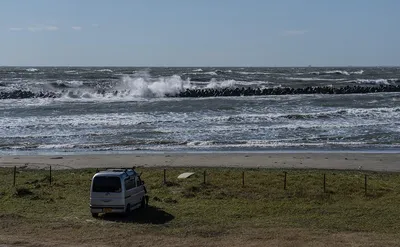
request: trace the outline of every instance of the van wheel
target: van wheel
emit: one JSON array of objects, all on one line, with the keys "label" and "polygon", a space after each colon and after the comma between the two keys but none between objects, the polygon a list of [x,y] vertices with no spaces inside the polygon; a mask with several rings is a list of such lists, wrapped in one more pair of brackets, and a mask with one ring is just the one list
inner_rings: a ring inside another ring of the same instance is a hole
[{"label": "van wheel", "polygon": [[139,207],[143,209],[146,208],[146,200],[144,196],[141,201],[141,206]]},{"label": "van wheel", "polygon": [[97,218],[98,218],[98,213],[92,213],[92,217]]},{"label": "van wheel", "polygon": [[131,214],[131,207],[129,203],[126,207],[125,215],[128,216]]}]

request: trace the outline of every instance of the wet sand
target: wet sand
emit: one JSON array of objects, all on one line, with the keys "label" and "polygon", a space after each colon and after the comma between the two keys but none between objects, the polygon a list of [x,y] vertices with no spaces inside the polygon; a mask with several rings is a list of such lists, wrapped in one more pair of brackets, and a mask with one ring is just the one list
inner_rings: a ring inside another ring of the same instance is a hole
[{"label": "wet sand", "polygon": [[5,167],[16,166],[30,168],[45,168],[51,165],[53,169],[105,168],[108,167],[202,167],[232,167],[255,168],[306,168],[327,169],[354,170],[387,171],[400,171],[400,153],[346,153],[341,153],[200,153],[140,154],[101,154],[67,155],[13,156],[0,156],[0,166]]}]

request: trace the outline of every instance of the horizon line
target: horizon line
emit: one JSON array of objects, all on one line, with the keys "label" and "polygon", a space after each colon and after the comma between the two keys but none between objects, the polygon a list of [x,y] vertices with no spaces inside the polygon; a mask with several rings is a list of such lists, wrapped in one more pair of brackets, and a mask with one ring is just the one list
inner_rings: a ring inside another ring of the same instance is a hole
[{"label": "horizon line", "polygon": [[30,67],[28,68],[37,67],[73,67],[77,68],[82,67],[107,67],[114,68],[118,67],[135,68],[133,67],[140,68],[378,68],[376,67],[385,68],[393,68],[400,67],[400,65],[326,65],[314,66],[310,65],[304,66],[293,66],[289,65],[275,66],[230,66],[226,65],[212,66],[206,65],[208,66],[177,66],[157,65],[153,66],[149,65],[148,66],[144,65],[0,65],[0,67],[18,67],[25,68]]}]

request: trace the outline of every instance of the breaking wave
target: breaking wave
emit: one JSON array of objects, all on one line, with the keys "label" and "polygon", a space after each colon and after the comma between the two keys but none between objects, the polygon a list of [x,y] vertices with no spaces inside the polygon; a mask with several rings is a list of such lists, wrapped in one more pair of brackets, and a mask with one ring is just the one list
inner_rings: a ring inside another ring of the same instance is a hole
[{"label": "breaking wave", "polygon": [[282,79],[297,81],[342,81],[346,79],[340,78],[336,79],[324,78],[313,77],[311,78],[295,77],[283,77]]},{"label": "breaking wave", "polygon": [[74,70],[66,70],[68,71],[64,71],[64,73],[69,74],[78,74],[78,72]]},{"label": "breaking wave", "polygon": [[238,72],[239,74],[246,75],[261,75],[276,74],[283,74],[281,73],[276,73],[260,72],[248,72],[244,71],[242,72]]},{"label": "breaking wave", "polygon": [[364,72],[364,70],[353,71],[349,72],[345,70],[332,70],[328,71],[319,71],[311,72],[311,74],[318,75],[333,75],[331,74],[340,75],[344,75],[348,76],[353,74],[356,75],[362,75]]},{"label": "breaking wave", "polygon": [[114,72],[110,69],[100,69],[95,71],[100,72],[106,72],[110,73]]},{"label": "breaking wave", "polygon": [[75,88],[79,87],[83,85],[83,82],[81,81],[65,81],[57,80],[59,81],[49,83],[51,86],[58,89],[63,88]]},{"label": "breaking wave", "polygon": [[218,120],[222,121],[238,123],[249,122],[253,123],[256,122],[261,122],[279,120],[283,119],[292,120],[323,120],[343,118],[349,119],[349,117],[356,117],[360,118],[369,117],[380,117],[384,116],[388,118],[396,117],[400,117],[400,107],[393,107],[389,108],[370,108],[366,109],[362,108],[358,108],[338,109],[333,111],[325,112],[291,113],[281,113],[259,114],[251,114],[245,113],[227,117]]},{"label": "breaking wave", "polygon": [[115,91],[116,90],[122,91],[125,96],[129,95],[135,97],[162,97],[166,95],[176,94],[183,91],[187,89],[192,89],[193,87],[189,79],[183,81],[179,75],[175,75],[168,77],[160,77],[156,79],[152,79],[147,73],[142,77],[138,77],[124,76],[120,84],[115,87]]},{"label": "breaking wave", "polygon": [[40,71],[38,69],[34,68],[29,68],[25,70],[28,72],[35,72]]},{"label": "breaking wave", "polygon": [[[154,98],[175,96],[176,97],[207,97],[230,96],[271,95],[298,94],[338,94],[361,93],[388,92],[400,92],[399,79],[356,79],[344,81],[346,79],[340,78],[302,77],[281,77],[277,79],[282,79],[296,81],[340,81],[359,84],[372,84],[361,86],[357,85],[338,88],[333,88],[332,85],[326,86],[321,85],[315,86],[311,85],[298,88],[285,86],[281,86],[275,82],[261,81],[257,80],[253,81],[246,81],[230,79],[200,78],[196,77],[192,79],[186,76],[181,76],[176,74],[169,76],[152,76],[149,70],[139,71],[132,75],[125,74],[115,78],[106,78],[103,80],[86,80],[78,77],[74,80],[33,80],[28,83],[13,83],[1,84],[0,99],[52,98],[75,99],[98,99],[102,98],[116,100],[129,100],[139,98]],[[207,74],[216,74],[218,70],[214,71],[202,72],[194,72],[196,73]],[[344,73],[339,70],[333,71],[324,71],[330,73],[337,72]],[[348,73],[361,73],[361,71],[345,72]],[[106,72],[113,71],[109,69],[101,69]],[[231,70],[220,72],[223,73]],[[198,71],[202,69],[195,69]]]},{"label": "breaking wave", "polygon": [[355,82],[359,84],[370,84],[385,85],[389,85],[394,83],[399,82],[399,79],[357,79]]},{"label": "breaking wave", "polygon": [[78,81],[67,83],[57,84],[58,87],[68,88],[68,90],[62,92],[63,98],[98,98],[100,97],[122,99],[120,98],[156,98],[176,95],[187,90],[195,90],[200,88],[217,89],[233,87],[240,85],[240,82],[233,80],[227,80],[219,81],[212,79],[207,82],[194,84],[189,78],[183,80],[180,75],[175,75],[164,77],[159,77],[155,78],[150,76],[148,72],[140,72],[132,76],[124,75],[119,82],[109,88],[105,88],[96,90],[85,88],[79,88],[75,89],[72,87],[78,87],[82,84]]}]

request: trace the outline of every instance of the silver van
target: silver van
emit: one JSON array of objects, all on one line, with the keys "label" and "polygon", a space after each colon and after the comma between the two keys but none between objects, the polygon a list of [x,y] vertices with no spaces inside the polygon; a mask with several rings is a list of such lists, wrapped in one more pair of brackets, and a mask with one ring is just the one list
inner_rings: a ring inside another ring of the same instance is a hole
[{"label": "silver van", "polygon": [[133,169],[108,169],[108,170],[97,172],[92,178],[90,194],[90,209],[93,217],[97,217],[99,213],[123,213],[127,215],[133,210],[137,208],[146,206],[146,188],[138,173]]}]

